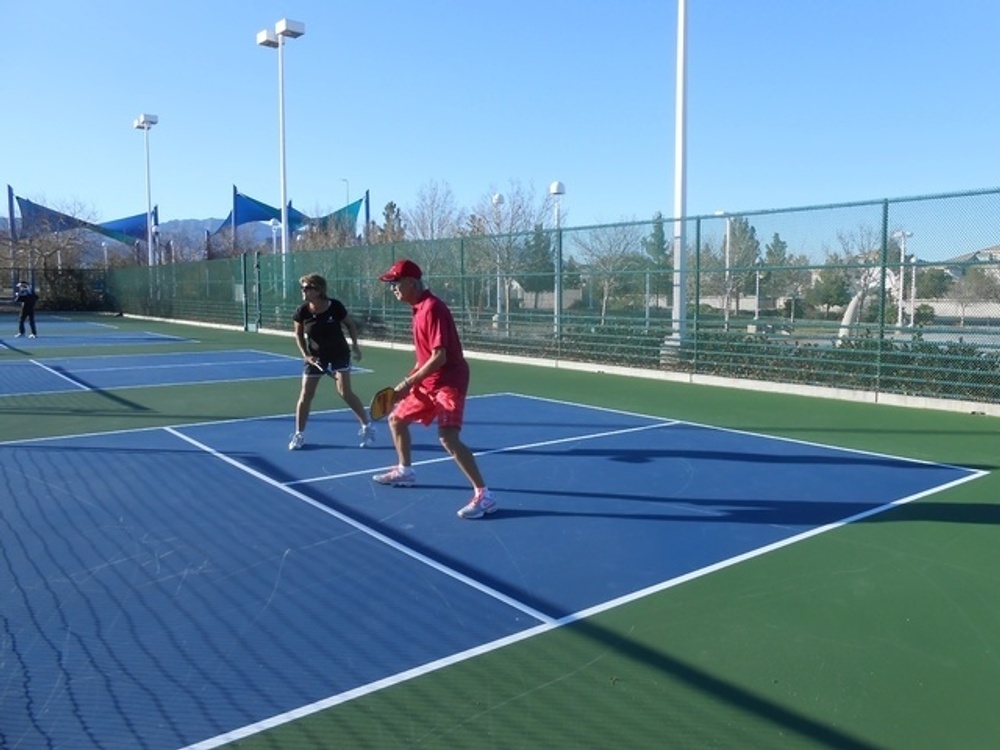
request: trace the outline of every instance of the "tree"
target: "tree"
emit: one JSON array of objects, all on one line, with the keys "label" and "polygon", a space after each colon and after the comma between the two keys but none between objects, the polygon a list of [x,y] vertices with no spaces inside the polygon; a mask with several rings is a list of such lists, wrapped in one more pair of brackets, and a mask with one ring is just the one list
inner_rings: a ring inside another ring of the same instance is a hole
[{"label": "tree", "polygon": [[652,286],[650,290],[659,304],[661,300],[666,301],[671,300],[673,293],[673,264],[672,239],[668,238],[665,228],[665,223],[661,212],[656,212],[653,217],[650,234],[643,241],[643,248],[655,267],[655,272],[651,277]]},{"label": "tree", "polygon": [[642,240],[639,228],[631,224],[618,224],[593,228],[588,232],[574,234],[573,240],[587,267],[588,283],[601,290],[601,325],[605,322],[610,301],[629,286],[636,273],[649,268],[649,260],[642,251]]},{"label": "tree", "polygon": [[763,268],[761,272],[760,285],[761,292],[765,296],[776,297],[785,293],[786,289],[784,285],[780,283],[784,267],[789,265],[787,243],[781,239],[779,233],[775,232],[770,243],[765,245],[762,261]]},{"label": "tree", "polygon": [[955,280],[951,275],[941,268],[927,268],[917,271],[916,284],[916,297],[923,299],[940,299],[946,297]]},{"label": "tree", "polygon": [[735,311],[739,313],[741,293],[751,293],[755,287],[757,264],[760,254],[760,243],[756,236],[756,230],[745,217],[731,217],[727,234],[729,246],[729,263],[726,276],[729,296],[734,299]]},{"label": "tree", "polygon": [[788,297],[792,299],[798,298],[810,287],[811,277],[808,257],[803,254],[789,254],[787,244],[776,231],[772,237],[771,242],[765,245],[762,266],[760,286],[762,295],[771,298]]},{"label": "tree", "polygon": [[[486,236],[487,242],[476,243],[469,247],[466,260],[468,269],[485,277],[494,274],[504,299],[499,306],[509,309],[510,295],[510,279],[525,276],[526,268],[523,250],[531,244],[523,242],[523,236],[530,235],[536,228],[544,225],[553,205],[551,196],[546,193],[540,200],[534,187],[526,187],[517,181],[511,181],[505,193],[498,192],[493,185],[489,192],[482,195],[474,207],[460,233],[465,236]],[[484,283],[482,289],[488,298],[492,285]]]},{"label": "tree", "polygon": [[[849,300],[858,297],[859,305],[858,319],[862,319],[865,302],[870,292],[881,288],[883,271],[882,258],[882,233],[869,226],[860,225],[854,233],[838,232],[837,237],[842,249],[842,254],[828,253],[826,264],[822,273],[842,273],[847,280]],[[895,240],[890,240],[889,254],[898,257],[898,245],[894,254],[891,247]]]},{"label": "tree", "polygon": [[539,224],[527,240],[521,253],[521,263],[523,272],[519,277],[519,282],[526,292],[535,292],[548,291],[554,289],[555,268],[554,254],[551,235]]},{"label": "tree", "polygon": [[324,250],[354,246],[360,244],[361,238],[356,232],[355,224],[346,220],[341,214],[335,218],[329,218],[333,215],[329,210],[316,207],[313,211],[313,216],[324,216],[326,219],[313,222],[294,235],[294,251]]},{"label": "tree", "polygon": [[644,250],[654,263],[660,266],[667,266],[672,264],[672,258],[667,252],[669,243],[666,235],[663,216],[661,212],[656,212],[653,217],[651,234],[642,241]]},{"label": "tree", "polygon": [[411,239],[430,240],[457,236],[460,228],[459,219],[460,213],[456,205],[450,186],[446,183],[431,181],[419,189],[415,206],[404,214]]},{"label": "tree", "polygon": [[402,214],[399,208],[394,202],[390,201],[383,210],[383,223],[381,227],[373,221],[369,236],[372,244],[390,244],[404,241],[406,237],[406,228]]},{"label": "tree", "polygon": [[[553,214],[553,197],[546,192],[540,199],[534,186],[524,186],[521,182],[511,180],[505,190],[499,190],[491,185],[489,191],[481,196],[473,208],[472,213],[482,218],[486,233],[493,235],[511,235],[531,232],[538,225],[546,225]],[[493,198],[498,195],[502,196],[502,201],[496,204]]]},{"label": "tree", "polygon": [[960,325],[964,326],[967,309],[971,304],[978,303],[1000,301],[1000,280],[985,269],[978,266],[969,266],[950,289],[949,297],[957,303],[960,309]]},{"label": "tree", "polygon": [[828,257],[826,266],[822,269],[815,282],[805,295],[809,304],[824,309],[824,313],[828,316],[832,307],[845,305],[850,301],[852,296],[849,276],[843,268],[838,257],[834,254]]}]

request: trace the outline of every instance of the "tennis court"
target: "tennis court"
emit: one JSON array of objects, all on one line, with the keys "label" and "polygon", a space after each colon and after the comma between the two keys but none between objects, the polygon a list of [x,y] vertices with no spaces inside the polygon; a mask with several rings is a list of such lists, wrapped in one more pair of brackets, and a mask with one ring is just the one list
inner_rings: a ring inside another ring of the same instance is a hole
[{"label": "tennis court", "polygon": [[116,318],[102,319],[71,314],[39,313],[36,318],[39,335],[35,340],[16,336],[16,325],[13,320],[7,320],[9,333],[0,337],[0,350],[20,351],[29,346],[33,350],[59,348],[78,348],[82,347],[165,344],[186,341],[184,337],[161,332],[145,331],[119,325]]},{"label": "tennis court", "polygon": [[[0,398],[0,464],[10,499],[3,505],[1,586],[4,593],[0,702],[2,747],[325,747],[474,746],[603,746],[617,733],[628,746],[775,746],[903,747],[866,719],[843,684],[827,686],[830,711],[855,717],[845,724],[798,708],[795,695],[776,692],[772,672],[788,679],[823,654],[822,634],[845,615],[837,597],[850,596],[855,628],[873,627],[869,586],[881,591],[889,575],[906,577],[921,548],[921,581],[939,586],[928,561],[944,545],[953,566],[961,555],[984,555],[956,538],[955,528],[987,529],[998,520],[988,497],[993,467],[962,446],[995,446],[996,425],[965,415],[938,415],[937,428],[953,436],[948,447],[915,427],[919,413],[849,405],[795,414],[803,400],[722,392],[702,401],[661,398],[677,386],[474,362],[480,392],[469,403],[467,436],[502,504],[495,516],[469,523],[454,517],[468,490],[430,431],[414,433],[418,486],[393,489],[372,484],[370,475],[395,460],[384,428],[374,449],[356,448],[354,418],[331,397],[310,423],[306,450],[286,451],[299,368],[280,340],[214,331],[197,342],[179,333],[171,351],[74,357],[72,347],[0,360],[0,381],[37,387]],[[138,389],[128,398],[141,408],[102,415],[83,430],[55,408],[22,429],[27,409],[46,398],[73,409],[121,389]],[[407,366],[406,352],[371,350],[355,387],[364,395]],[[835,682],[856,675],[855,696],[872,692],[858,668],[838,662],[825,676]],[[667,727],[650,713],[666,689],[679,715]],[[88,385],[39,396],[52,377]],[[762,650],[761,616],[783,647]],[[814,675],[796,678],[805,701],[815,701]],[[763,662],[775,668],[757,688],[746,677]],[[888,649],[864,669],[882,671],[895,650]],[[892,414],[894,421],[854,422],[857,415]],[[934,544],[924,540],[934,524],[945,525]],[[979,621],[973,608],[956,605],[966,620]],[[850,650],[846,636],[826,650]],[[236,385],[246,398],[225,401]],[[135,426],[138,413],[158,426]]]}]

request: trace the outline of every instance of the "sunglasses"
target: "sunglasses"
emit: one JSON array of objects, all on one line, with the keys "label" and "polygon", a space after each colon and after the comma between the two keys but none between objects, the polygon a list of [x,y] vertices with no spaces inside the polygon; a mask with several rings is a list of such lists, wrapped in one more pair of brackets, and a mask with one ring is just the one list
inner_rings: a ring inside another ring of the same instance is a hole
[{"label": "sunglasses", "polygon": [[314,290],[318,288],[314,285],[304,285],[301,287],[301,291]]}]

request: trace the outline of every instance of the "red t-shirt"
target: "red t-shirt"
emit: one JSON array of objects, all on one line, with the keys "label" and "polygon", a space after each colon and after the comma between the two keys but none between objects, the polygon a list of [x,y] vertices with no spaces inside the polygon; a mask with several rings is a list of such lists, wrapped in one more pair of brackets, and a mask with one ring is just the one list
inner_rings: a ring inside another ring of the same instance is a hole
[{"label": "red t-shirt", "polygon": [[445,386],[455,387],[465,394],[469,384],[469,369],[451,311],[445,303],[426,289],[413,307],[412,332],[416,355],[416,369],[429,359],[435,349],[442,348],[446,351],[446,361],[444,366],[420,382],[419,389],[426,391],[433,391]]}]

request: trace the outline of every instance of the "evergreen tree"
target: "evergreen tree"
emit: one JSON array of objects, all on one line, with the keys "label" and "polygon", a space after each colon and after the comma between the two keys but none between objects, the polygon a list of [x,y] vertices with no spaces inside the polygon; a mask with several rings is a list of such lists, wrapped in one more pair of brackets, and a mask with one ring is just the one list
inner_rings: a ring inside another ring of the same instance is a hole
[{"label": "evergreen tree", "polygon": [[850,277],[841,266],[840,260],[836,255],[832,255],[813,286],[808,290],[807,299],[810,304],[816,307],[822,307],[827,315],[832,307],[847,305],[852,298]]},{"label": "evergreen tree", "polygon": [[544,231],[541,224],[536,224],[532,233],[524,245],[521,256],[521,276],[518,280],[524,289],[530,292],[554,290],[555,266],[554,255],[550,233]]},{"label": "evergreen tree", "polygon": [[669,265],[671,259],[667,252],[668,243],[667,241],[662,213],[656,212],[653,218],[653,222],[651,232],[649,236],[643,239],[643,247],[645,251],[656,265]]},{"label": "evergreen tree", "polygon": [[940,299],[946,297],[954,283],[954,278],[941,268],[931,268],[917,272],[917,296],[922,299]]},{"label": "evergreen tree", "polygon": [[405,225],[400,209],[394,202],[390,201],[383,210],[383,224],[380,228],[377,224],[373,227],[372,238],[372,244],[390,244],[404,241],[406,237]]}]

